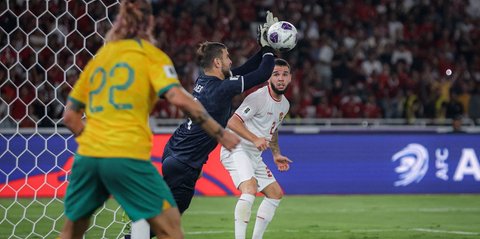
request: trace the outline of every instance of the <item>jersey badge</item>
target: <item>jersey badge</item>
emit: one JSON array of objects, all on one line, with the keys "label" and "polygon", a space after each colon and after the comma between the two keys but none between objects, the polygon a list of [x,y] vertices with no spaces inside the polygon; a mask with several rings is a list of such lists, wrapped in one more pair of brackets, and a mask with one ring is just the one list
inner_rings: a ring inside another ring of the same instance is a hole
[{"label": "jersey badge", "polygon": [[163,66],[164,71],[167,77],[170,78],[178,78],[174,66],[170,65],[167,65]]}]

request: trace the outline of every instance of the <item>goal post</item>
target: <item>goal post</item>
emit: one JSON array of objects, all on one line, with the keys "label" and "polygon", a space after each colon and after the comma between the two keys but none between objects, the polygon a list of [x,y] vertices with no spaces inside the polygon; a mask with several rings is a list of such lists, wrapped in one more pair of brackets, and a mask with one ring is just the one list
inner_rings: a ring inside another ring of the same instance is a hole
[{"label": "goal post", "polygon": [[[69,173],[73,162],[72,156],[76,148],[76,144],[70,132],[64,128],[61,121],[66,98],[81,71],[87,62],[102,45],[106,32],[110,27],[119,5],[118,0],[91,1],[44,0],[40,1],[0,1],[0,8],[0,238],[54,238],[58,236],[65,220],[63,202]],[[114,200],[110,200],[93,215],[87,235],[92,238],[120,238],[127,224],[122,219],[123,211]]]}]

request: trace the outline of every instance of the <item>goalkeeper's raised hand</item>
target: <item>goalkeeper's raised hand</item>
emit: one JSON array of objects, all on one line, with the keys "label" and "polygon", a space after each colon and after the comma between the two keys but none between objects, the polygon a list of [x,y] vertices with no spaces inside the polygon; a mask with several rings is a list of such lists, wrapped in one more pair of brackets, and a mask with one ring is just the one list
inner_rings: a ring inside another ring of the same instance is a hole
[{"label": "goalkeeper's raised hand", "polygon": [[257,39],[260,46],[263,47],[267,46],[270,47],[270,46],[267,39],[267,34],[269,27],[273,25],[274,23],[278,22],[278,18],[273,16],[272,12],[268,11],[267,10],[266,21],[264,24],[259,25],[258,29],[257,30]]},{"label": "goalkeeper's raised hand", "polygon": [[268,31],[268,28],[274,24],[274,23],[278,22],[278,18],[273,16],[272,12],[268,11],[267,12],[266,19],[266,23],[264,23],[264,27],[267,28],[267,31]]},{"label": "goalkeeper's raised hand", "polygon": [[257,40],[259,44],[262,48],[265,47],[270,47],[270,46],[267,39],[267,34],[268,28],[265,28],[263,25],[259,25],[257,31]]}]

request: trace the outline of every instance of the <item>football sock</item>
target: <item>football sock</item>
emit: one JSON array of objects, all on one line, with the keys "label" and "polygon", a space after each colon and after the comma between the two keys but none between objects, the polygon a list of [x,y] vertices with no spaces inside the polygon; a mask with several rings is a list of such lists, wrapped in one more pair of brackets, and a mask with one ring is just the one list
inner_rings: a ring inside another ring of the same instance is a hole
[{"label": "football sock", "polygon": [[250,194],[241,194],[241,195],[238,200],[235,209],[235,239],[245,239],[246,237],[246,231],[248,223],[250,219],[252,206],[255,199],[255,196]]},{"label": "football sock", "polygon": [[131,237],[131,239],[150,239],[150,227],[147,221],[143,219],[142,219],[135,222],[132,222]]},{"label": "football sock", "polygon": [[265,197],[264,198],[258,209],[257,214],[255,225],[253,233],[252,239],[261,239],[270,221],[272,220],[275,213],[276,208],[278,207],[281,200],[279,199],[272,199]]}]

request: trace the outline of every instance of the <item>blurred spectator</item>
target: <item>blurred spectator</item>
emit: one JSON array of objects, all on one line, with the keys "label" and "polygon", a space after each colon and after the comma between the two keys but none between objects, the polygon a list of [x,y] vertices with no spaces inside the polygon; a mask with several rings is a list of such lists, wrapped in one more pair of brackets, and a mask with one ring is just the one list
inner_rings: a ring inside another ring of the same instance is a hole
[{"label": "blurred spectator", "polygon": [[464,108],[460,101],[459,102],[458,94],[456,91],[452,90],[450,95],[450,99],[445,105],[446,118],[451,119],[461,116],[464,114]]},{"label": "blurred spectator", "polygon": [[463,129],[463,117],[460,115],[456,115],[452,120],[451,129],[450,133],[463,133],[467,132]]},{"label": "blurred spectator", "polygon": [[405,43],[404,42],[400,42],[396,44],[397,48],[393,51],[391,59],[391,62],[394,66],[398,62],[402,60],[407,64],[407,68],[409,68],[411,65],[413,61],[413,59],[412,52],[407,48]]},{"label": "blurred spectator", "polygon": [[313,58],[317,60],[316,68],[319,74],[319,76],[318,77],[322,79],[326,88],[330,89],[332,84],[331,82],[332,74],[332,69],[331,67],[332,61],[334,54],[334,50],[329,37],[325,36],[320,39],[320,43],[318,47],[318,55],[313,57]]},{"label": "blurred spectator", "polygon": [[480,124],[480,81],[476,81],[475,84],[474,88],[472,91],[471,96],[469,102],[468,114],[471,119],[474,120],[475,124]]},{"label": "blurred spectator", "polygon": [[363,118],[381,118],[382,116],[381,110],[379,106],[377,105],[376,100],[374,95],[369,95],[366,102],[365,103],[363,109]]},{"label": "blurred spectator", "polygon": [[361,67],[365,75],[369,77],[373,74],[378,75],[376,74],[380,74],[383,71],[381,62],[378,60],[375,54],[376,53],[368,53],[366,59],[363,60]]},{"label": "blurred spectator", "polygon": [[320,100],[320,101],[317,106],[316,113],[316,117],[319,118],[333,118],[337,117],[338,111],[336,107],[329,102],[328,97],[322,97]]},{"label": "blurred spectator", "polygon": [[361,112],[363,107],[361,99],[357,94],[357,93],[354,86],[350,86],[350,87],[347,91],[346,95],[344,95],[340,101],[340,108],[341,116],[345,118],[361,118],[362,116],[362,112]]}]

